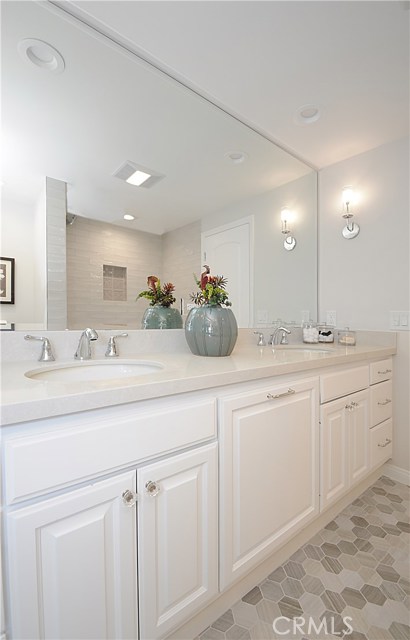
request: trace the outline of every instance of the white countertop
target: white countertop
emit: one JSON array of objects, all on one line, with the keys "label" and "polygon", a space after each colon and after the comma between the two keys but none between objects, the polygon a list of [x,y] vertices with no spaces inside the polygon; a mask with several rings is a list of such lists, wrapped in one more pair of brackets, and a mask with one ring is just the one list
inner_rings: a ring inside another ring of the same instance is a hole
[{"label": "white countertop", "polygon": [[[62,366],[74,361],[60,360],[52,364],[29,361],[5,362],[2,366],[1,401],[1,424],[5,425],[43,418],[171,395],[288,374],[315,370],[337,365],[352,364],[365,360],[386,358],[396,353],[395,346],[371,345],[361,344],[354,347],[329,344],[310,345],[296,344],[286,347],[238,346],[230,357],[200,357],[185,353],[140,353],[116,360],[117,363],[133,360],[162,363],[163,368],[155,373],[120,379],[80,382],[60,382],[35,380],[24,376],[25,372],[57,365]],[[107,362],[99,358],[93,362]]]}]

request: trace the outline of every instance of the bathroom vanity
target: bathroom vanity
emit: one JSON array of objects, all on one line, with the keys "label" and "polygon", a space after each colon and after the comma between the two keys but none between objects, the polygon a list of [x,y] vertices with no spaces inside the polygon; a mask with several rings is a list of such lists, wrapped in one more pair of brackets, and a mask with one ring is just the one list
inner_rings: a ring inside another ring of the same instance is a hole
[{"label": "bathroom vanity", "polygon": [[254,570],[271,572],[278,563],[276,554],[298,536],[311,536],[314,528],[331,519],[341,500],[371,483],[380,466],[392,455],[392,358],[395,346],[360,344],[355,347],[304,348],[298,344],[287,348],[244,346],[228,358],[199,358],[186,353],[144,355],[144,360],[160,362],[163,368],[154,373],[121,381],[55,383],[24,378],[24,371],[35,368],[32,362],[10,363],[4,395],[2,438],[4,551],[7,634],[9,640],[43,638],[130,638],[151,639],[187,637],[187,622],[195,636],[250,588],[249,578]]}]

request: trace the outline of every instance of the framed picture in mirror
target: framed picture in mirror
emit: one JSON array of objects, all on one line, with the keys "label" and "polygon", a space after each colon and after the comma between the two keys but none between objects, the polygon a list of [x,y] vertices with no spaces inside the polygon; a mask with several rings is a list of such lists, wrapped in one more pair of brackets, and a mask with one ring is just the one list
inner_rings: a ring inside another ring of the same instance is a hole
[{"label": "framed picture in mirror", "polygon": [[5,304],[14,304],[15,298],[14,286],[15,274],[15,259],[13,258],[0,257],[0,303]]}]

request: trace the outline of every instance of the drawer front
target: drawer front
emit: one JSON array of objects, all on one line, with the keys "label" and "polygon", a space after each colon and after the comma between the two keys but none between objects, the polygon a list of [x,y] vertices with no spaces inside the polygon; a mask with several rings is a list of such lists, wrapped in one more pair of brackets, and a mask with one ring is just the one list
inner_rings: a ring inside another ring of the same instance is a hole
[{"label": "drawer front", "polygon": [[324,375],[320,377],[320,387],[321,403],[323,403],[367,388],[369,384],[369,367],[366,365],[355,368]]},{"label": "drawer front", "polygon": [[389,380],[370,387],[370,423],[371,427],[375,426],[392,417],[392,381]]},{"label": "drawer front", "polygon": [[379,466],[392,457],[392,420],[390,419],[370,430],[370,462],[372,468]]},{"label": "drawer front", "polygon": [[392,360],[393,359],[389,358],[384,360],[375,362],[370,364],[370,385],[380,382],[391,379],[393,372]]},{"label": "drawer front", "polygon": [[111,415],[109,419],[96,422],[94,417],[79,416],[76,424],[69,427],[52,430],[35,436],[27,435],[8,439],[4,444],[6,487],[6,503],[11,504],[78,482],[144,461],[216,437],[216,400],[212,398],[202,399],[177,405],[163,406],[161,410],[141,411],[135,410],[135,414],[115,418]]}]

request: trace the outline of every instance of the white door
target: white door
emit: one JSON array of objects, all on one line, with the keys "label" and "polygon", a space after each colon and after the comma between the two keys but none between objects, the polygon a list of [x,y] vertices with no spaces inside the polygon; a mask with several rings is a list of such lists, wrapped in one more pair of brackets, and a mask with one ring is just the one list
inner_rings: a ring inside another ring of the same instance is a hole
[{"label": "white door", "polygon": [[139,490],[138,532],[139,566],[140,627],[141,638],[152,640],[163,637],[182,624],[218,592],[217,455],[217,444],[213,443],[142,468],[137,471],[137,482]]},{"label": "white door", "polygon": [[121,495],[126,489],[135,490],[135,471],[122,474],[113,478],[15,511],[7,515],[7,541],[10,551],[9,585],[11,618],[11,637],[18,639],[74,640],[137,639],[136,546],[136,509],[125,505]]},{"label": "white door", "polygon": [[221,401],[221,416],[220,511],[221,589],[225,588],[258,564],[313,518],[319,511],[318,447],[319,443],[317,407],[317,381],[299,381],[289,387],[267,387],[260,391],[244,393]]},{"label": "white door", "polygon": [[239,327],[245,328],[252,326],[253,318],[252,310],[253,306],[252,263],[251,248],[253,228],[253,218],[245,218],[201,234],[203,264],[208,264],[211,269],[211,275],[222,275],[228,280],[227,289],[234,313]]}]

